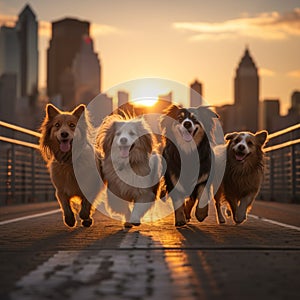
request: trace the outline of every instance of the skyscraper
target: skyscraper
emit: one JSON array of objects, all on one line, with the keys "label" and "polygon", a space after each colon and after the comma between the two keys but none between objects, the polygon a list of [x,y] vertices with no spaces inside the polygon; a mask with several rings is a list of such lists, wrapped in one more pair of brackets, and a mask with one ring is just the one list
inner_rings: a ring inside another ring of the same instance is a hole
[{"label": "skyscraper", "polygon": [[84,103],[87,104],[96,96],[100,93],[100,75],[101,71],[100,62],[97,53],[94,52],[93,43],[92,39],[86,35],[82,37],[82,41],[80,51],[76,55],[73,62],[72,66],[72,70],[74,75],[75,83],[75,90],[76,104]]},{"label": "skyscraper", "polygon": [[26,5],[25,7],[19,15],[19,17],[16,26],[19,38],[20,54],[20,81],[21,97],[28,97],[31,104],[35,104],[37,99],[38,91],[38,24],[36,20],[36,17],[29,5]]},{"label": "skyscraper", "polygon": [[255,132],[258,128],[258,119],[259,97],[259,80],[258,71],[256,66],[251,56],[247,47],[246,48],[244,54],[236,70],[236,75],[234,81],[234,96],[236,111],[237,121],[236,119],[237,126],[236,130],[249,130]]},{"label": "skyscraper", "polygon": [[190,86],[190,106],[193,107],[198,107],[196,106],[202,105],[202,95],[203,97],[202,90],[202,84],[197,80],[195,80]]},{"label": "skyscraper", "polygon": [[[50,45],[47,52],[47,92],[49,97],[54,97],[60,95],[62,99],[62,108],[68,109],[72,109],[75,104],[75,78],[70,77],[70,70],[72,70],[74,58],[80,50],[82,43],[82,36],[89,36],[90,23],[86,21],[81,21],[76,19],[66,18],[52,23],[52,37],[50,41]],[[69,86],[63,86],[67,84]]]}]

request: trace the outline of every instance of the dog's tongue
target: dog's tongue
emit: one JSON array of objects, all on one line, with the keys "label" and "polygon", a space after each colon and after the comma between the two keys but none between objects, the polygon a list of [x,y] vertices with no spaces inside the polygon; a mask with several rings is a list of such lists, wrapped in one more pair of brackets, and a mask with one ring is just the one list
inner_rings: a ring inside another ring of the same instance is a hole
[{"label": "dog's tongue", "polygon": [[244,154],[240,154],[236,153],[235,156],[236,160],[239,161],[243,161],[243,159],[244,159],[246,155]]},{"label": "dog's tongue", "polygon": [[121,148],[120,146],[120,156],[123,158],[125,158],[129,156],[129,153],[130,147],[126,146],[122,146]]},{"label": "dog's tongue", "polygon": [[62,152],[66,152],[70,151],[71,147],[71,144],[69,140],[67,141],[62,141],[60,144],[60,149]]},{"label": "dog's tongue", "polygon": [[190,142],[192,139],[193,138],[191,134],[186,130],[185,129],[182,133],[182,135],[183,139],[187,142]]}]

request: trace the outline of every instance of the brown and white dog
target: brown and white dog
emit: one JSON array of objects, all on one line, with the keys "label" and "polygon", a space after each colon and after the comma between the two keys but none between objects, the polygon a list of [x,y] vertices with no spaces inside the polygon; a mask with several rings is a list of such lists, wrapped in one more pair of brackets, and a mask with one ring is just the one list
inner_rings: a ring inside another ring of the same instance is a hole
[{"label": "brown and white dog", "polygon": [[[143,118],[131,118],[127,116],[122,116],[117,114],[113,114],[105,118],[99,129],[95,145],[97,155],[99,160],[100,170],[103,180],[107,187],[107,206],[112,212],[125,217],[125,221],[124,226],[129,228],[133,225],[137,226],[141,224],[141,219],[154,203],[157,195],[161,173],[161,163],[160,158],[154,151],[156,140],[151,131],[148,125]],[[132,212],[129,207],[133,204]]]},{"label": "brown and white dog", "polygon": [[227,144],[225,149],[227,158],[225,172],[222,183],[215,196],[215,201],[218,223],[225,223],[225,219],[220,208],[223,201],[227,204],[227,216],[233,215],[233,219],[235,223],[239,224],[243,222],[247,219],[247,214],[250,210],[253,202],[259,191],[263,179],[264,159],[263,161],[264,154],[262,149],[266,142],[268,134],[267,131],[261,131],[254,134],[249,132],[234,132],[226,135],[225,138]]},{"label": "brown and white dog", "polygon": [[40,144],[40,151],[49,169],[52,182],[56,190],[56,197],[61,207],[65,224],[70,227],[74,227],[76,222],[74,212],[71,206],[71,199],[76,197],[81,200],[81,208],[79,215],[82,220],[83,227],[89,227],[93,224],[92,213],[92,206],[85,196],[82,192],[77,182],[73,167],[72,154],[72,148],[75,131],[79,118],[83,113],[85,126],[76,131],[80,136],[80,152],[89,151],[93,150],[88,142],[87,136],[87,132],[90,126],[88,121],[86,109],[84,105],[80,105],[71,112],[65,112],[61,111],[52,104],[46,105],[46,115],[40,129],[41,133]]}]

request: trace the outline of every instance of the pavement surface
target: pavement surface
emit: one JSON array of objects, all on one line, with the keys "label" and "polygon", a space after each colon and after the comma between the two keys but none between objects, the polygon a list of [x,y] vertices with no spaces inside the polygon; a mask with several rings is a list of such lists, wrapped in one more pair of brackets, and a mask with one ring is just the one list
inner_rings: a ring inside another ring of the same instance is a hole
[{"label": "pavement surface", "polygon": [[94,215],[94,225],[90,228],[77,227],[70,229],[63,224],[61,215],[56,202],[1,207],[0,220],[1,237],[0,258],[1,271],[0,290],[0,300],[82,299],[86,300],[103,299],[240,299],[299,299],[300,291],[300,205],[256,201],[247,221],[241,225],[234,225],[229,219],[225,225],[218,225],[216,221],[214,207],[210,206],[209,217],[201,224],[194,217],[189,224],[181,228],[175,228],[173,214],[154,223],[149,223],[129,229],[124,229],[121,222],[111,219],[96,211]]}]

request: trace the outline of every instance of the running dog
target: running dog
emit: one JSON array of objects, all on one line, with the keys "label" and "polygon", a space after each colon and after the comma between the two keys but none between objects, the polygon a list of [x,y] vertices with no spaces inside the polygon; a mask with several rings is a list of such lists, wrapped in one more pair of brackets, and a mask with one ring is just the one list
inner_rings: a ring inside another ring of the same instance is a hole
[{"label": "running dog", "polygon": [[[109,209],[125,218],[124,226],[128,228],[132,227],[133,225],[137,226],[141,224],[141,219],[154,203],[157,195],[161,173],[161,162],[159,157],[154,151],[156,140],[149,127],[146,123],[143,118],[134,118],[124,115],[113,114],[105,118],[97,134],[95,146],[98,159],[100,159],[100,170],[103,180],[107,187],[107,204]],[[133,204],[132,212],[129,207]]]},{"label": "running dog", "polygon": [[[208,214],[208,202],[210,199],[210,189],[207,184],[210,174],[213,154],[211,150],[210,141],[213,137],[214,119],[219,118],[213,111],[206,107],[189,108],[185,108],[175,105],[171,105],[165,110],[160,122],[164,143],[163,156],[167,164],[167,168],[164,177],[166,187],[166,191],[172,200],[175,212],[175,226],[183,226],[191,219],[191,211],[196,201],[198,202],[195,213],[197,219],[201,222],[205,219]],[[201,197],[205,198],[203,206],[202,202]],[[185,201],[186,197],[189,200]]]},{"label": "running dog", "polygon": [[224,147],[227,152],[227,156],[225,172],[222,183],[219,188],[215,196],[215,201],[218,223],[225,223],[225,219],[220,208],[223,201],[227,204],[227,216],[233,215],[233,219],[236,224],[239,224],[243,222],[247,219],[247,214],[250,210],[254,200],[259,191],[263,179],[264,159],[263,161],[264,154],[262,150],[266,142],[268,134],[267,131],[261,131],[254,134],[249,132],[236,132],[228,134],[224,137],[228,144]]},{"label": "running dog", "polygon": [[79,215],[82,220],[83,227],[89,227],[93,224],[92,213],[92,206],[85,196],[82,192],[77,182],[73,167],[72,154],[72,148],[75,131],[79,118],[83,114],[83,119],[85,126],[80,126],[76,132],[79,136],[80,142],[80,155],[85,152],[93,152],[92,148],[88,141],[87,136],[90,126],[85,106],[81,104],[71,112],[65,112],[61,111],[52,104],[48,104],[45,109],[46,115],[40,129],[41,133],[40,144],[40,151],[47,164],[52,182],[56,190],[56,197],[63,212],[64,223],[70,227],[74,227],[76,222],[74,213],[75,209],[71,206],[71,199],[75,200],[79,198],[81,201],[81,207]]}]

